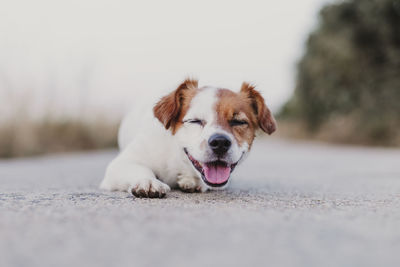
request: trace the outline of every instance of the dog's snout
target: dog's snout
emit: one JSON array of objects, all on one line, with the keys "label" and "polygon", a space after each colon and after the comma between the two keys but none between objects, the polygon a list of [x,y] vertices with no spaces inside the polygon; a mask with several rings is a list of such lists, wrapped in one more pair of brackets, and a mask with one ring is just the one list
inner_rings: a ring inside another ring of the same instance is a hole
[{"label": "dog's snout", "polygon": [[216,155],[221,156],[225,154],[229,149],[231,147],[231,143],[230,139],[226,136],[221,134],[215,134],[210,137],[208,142],[210,147]]}]

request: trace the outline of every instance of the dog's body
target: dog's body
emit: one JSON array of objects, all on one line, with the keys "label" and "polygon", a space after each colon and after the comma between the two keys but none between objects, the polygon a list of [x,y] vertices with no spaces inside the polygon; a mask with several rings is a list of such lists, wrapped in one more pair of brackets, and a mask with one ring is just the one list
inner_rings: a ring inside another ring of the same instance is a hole
[{"label": "dog's body", "polygon": [[257,129],[261,129],[270,134],[276,129],[275,121],[259,93],[251,86],[244,83],[240,92],[236,93],[229,90],[211,87],[198,88],[197,81],[187,80],[174,91],[160,100],[154,107],[148,105],[146,110],[135,110],[124,119],[120,128],[119,137],[120,155],[108,165],[105,177],[101,185],[102,189],[125,191],[141,197],[163,197],[173,187],[178,187],[184,191],[193,192],[203,192],[210,188],[223,188],[227,183],[231,173],[238,163],[242,161],[251,147]]}]

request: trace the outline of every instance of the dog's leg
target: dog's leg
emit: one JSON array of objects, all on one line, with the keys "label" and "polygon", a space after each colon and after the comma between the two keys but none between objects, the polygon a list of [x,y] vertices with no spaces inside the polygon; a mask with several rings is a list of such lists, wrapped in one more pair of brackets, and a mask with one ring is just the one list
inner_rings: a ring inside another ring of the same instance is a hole
[{"label": "dog's leg", "polygon": [[146,166],[133,162],[124,152],[112,161],[107,168],[105,177],[100,186],[100,188],[112,191],[125,191],[132,194],[137,197],[161,198],[164,197],[167,192],[170,191],[170,187],[156,178],[152,170]]},{"label": "dog's leg", "polygon": [[181,174],[177,176],[179,177],[178,178],[177,182],[178,186],[182,191],[190,193],[199,192],[204,192],[208,189],[207,188],[200,180],[200,178],[191,176],[192,175]]}]

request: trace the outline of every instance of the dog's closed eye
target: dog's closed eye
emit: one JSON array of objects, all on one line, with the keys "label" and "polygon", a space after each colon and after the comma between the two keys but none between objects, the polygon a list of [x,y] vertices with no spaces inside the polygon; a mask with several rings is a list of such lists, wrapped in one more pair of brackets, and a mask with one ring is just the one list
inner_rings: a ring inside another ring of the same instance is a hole
[{"label": "dog's closed eye", "polygon": [[229,123],[229,125],[232,127],[237,126],[241,126],[248,125],[248,122],[244,120],[232,119],[234,120],[230,120]]},{"label": "dog's closed eye", "polygon": [[184,123],[197,124],[203,126],[205,125],[205,121],[200,119],[190,119],[183,121]]}]

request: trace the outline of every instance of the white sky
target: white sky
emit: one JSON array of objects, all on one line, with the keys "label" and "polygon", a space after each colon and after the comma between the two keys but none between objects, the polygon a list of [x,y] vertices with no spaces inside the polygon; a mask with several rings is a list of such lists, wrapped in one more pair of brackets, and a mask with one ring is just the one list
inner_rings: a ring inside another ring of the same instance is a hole
[{"label": "white sky", "polygon": [[215,85],[238,90],[243,80],[254,82],[262,92],[271,108],[276,111],[288,99],[294,88],[295,65],[303,50],[303,45],[309,32],[317,21],[316,13],[327,0],[276,1],[268,0],[248,0],[244,1],[222,0],[173,0],[155,1],[133,0],[126,1],[80,0],[59,1],[55,0],[14,0],[0,2],[0,111],[3,115],[21,105],[35,113],[51,110],[53,114],[110,113],[118,115],[137,101],[152,94],[160,94],[173,89],[187,76],[198,78],[201,85]]}]

